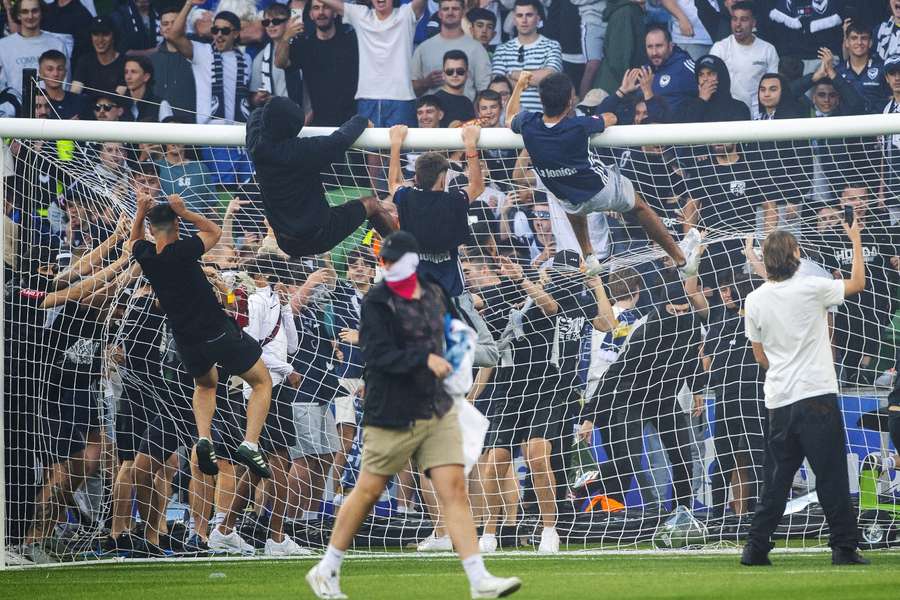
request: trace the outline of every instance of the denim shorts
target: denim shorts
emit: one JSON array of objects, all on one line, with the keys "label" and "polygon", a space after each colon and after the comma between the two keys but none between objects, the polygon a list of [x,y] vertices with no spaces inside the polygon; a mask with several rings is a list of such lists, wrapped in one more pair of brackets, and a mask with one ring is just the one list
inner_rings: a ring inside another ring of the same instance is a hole
[{"label": "denim shorts", "polygon": [[417,126],[415,101],[366,99],[359,99],[357,103],[358,114],[367,118],[377,127],[382,128],[400,124],[404,124],[411,127]]}]

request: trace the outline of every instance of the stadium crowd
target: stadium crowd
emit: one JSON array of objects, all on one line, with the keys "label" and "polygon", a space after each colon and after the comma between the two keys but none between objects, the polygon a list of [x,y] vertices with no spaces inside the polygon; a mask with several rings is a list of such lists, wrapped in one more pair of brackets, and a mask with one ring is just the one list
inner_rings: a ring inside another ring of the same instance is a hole
[{"label": "stadium crowd", "polygon": [[[523,151],[480,150],[476,172],[462,152],[450,153],[447,189],[471,199],[441,208],[426,221],[399,198],[396,184],[414,177],[418,155],[401,151],[404,127],[504,127],[509,98],[517,93],[523,110],[541,111],[538,85],[556,71],[575,82],[578,111],[629,124],[785,119],[900,112],[900,1],[766,0],[421,0],[359,4],[335,0],[189,0],[185,4],[130,0],[112,6],[91,0],[4,0],[0,61],[0,115],[37,118],[186,123],[244,123],[276,95],[303,105],[306,125],[339,126],[356,114],[391,130],[391,156],[353,151],[326,176],[329,187],[374,189],[404,230],[425,231],[438,221],[447,227],[417,237],[427,261],[460,261],[455,280],[440,282],[480,327],[475,382],[468,396],[492,422],[483,456],[470,480],[470,502],[482,528],[479,549],[491,553],[525,514],[541,521],[540,550],[558,552],[560,520],[587,495],[630,506],[635,486],[645,510],[693,509],[712,518],[751,513],[759,495],[765,451],[762,378],[744,333],[742,302],[766,275],[755,239],[781,225],[801,238],[809,275],[847,278],[853,254],[839,224],[849,210],[862,223],[868,288],[832,314],[835,358],[843,385],[893,387],[896,375],[900,229],[900,136],[597,150],[597,158],[625,175],[677,240],[695,226],[708,236],[699,276],[683,280],[629,214],[594,214],[588,220],[595,250],[613,266],[605,277],[583,277],[575,233]],[[263,216],[251,162],[241,147],[12,141],[6,184],[6,313],[8,499],[11,535],[32,562],[57,561],[81,529],[104,531],[97,551],[143,556],[224,552],[300,555],[327,537],[327,513],[353,485],[359,466],[365,364],[359,342],[359,308],[379,273],[371,234],[317,257],[292,258],[281,252]],[[134,258],[122,209],[140,198],[180,197],[185,207],[219,224],[223,237],[203,257],[205,273],[229,315],[260,344],[274,387],[262,442],[273,476],[257,482],[232,454],[244,430],[250,386],[229,384],[229,373],[220,373],[213,435],[220,472],[210,476],[198,466],[191,388],[164,315]],[[428,482],[411,463],[394,485],[393,515],[429,514],[436,526],[419,550],[450,550]],[[577,482],[568,475],[573,438],[593,449],[598,473]],[[168,509],[174,496],[186,504],[188,531],[174,531]],[[708,421],[713,427],[715,462],[708,470],[700,443]],[[309,524],[303,545],[291,537],[286,524]],[[252,540],[248,504],[265,531]],[[707,507],[698,498],[699,479],[711,481]],[[527,472],[523,486],[513,458],[521,452]],[[104,509],[84,502],[90,496],[108,498]]]}]

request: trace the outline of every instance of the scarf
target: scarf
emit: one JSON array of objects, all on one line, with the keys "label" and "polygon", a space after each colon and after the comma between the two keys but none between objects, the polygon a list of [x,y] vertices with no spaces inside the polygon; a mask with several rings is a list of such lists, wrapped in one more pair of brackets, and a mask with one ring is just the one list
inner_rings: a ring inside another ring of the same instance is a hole
[{"label": "scarf", "polygon": [[[234,50],[237,66],[236,83],[233,122],[246,122],[249,115],[248,91],[246,83],[246,62],[242,52]],[[212,116],[221,119],[225,119],[225,97],[222,54],[213,48],[214,61],[213,66],[212,91],[213,99]]]},{"label": "scarf", "polygon": [[387,286],[393,292],[402,298],[409,300],[412,298],[418,283],[416,269],[419,262],[419,258],[417,254],[409,252],[402,256],[399,260],[384,269],[384,278]]}]

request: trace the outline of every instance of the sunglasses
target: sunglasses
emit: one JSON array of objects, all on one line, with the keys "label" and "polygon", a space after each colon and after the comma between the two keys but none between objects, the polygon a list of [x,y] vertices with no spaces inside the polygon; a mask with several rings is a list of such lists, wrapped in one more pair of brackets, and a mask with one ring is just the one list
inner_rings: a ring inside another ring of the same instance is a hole
[{"label": "sunglasses", "polygon": [[95,105],[94,110],[96,112],[108,112],[112,110],[117,106],[113,104],[99,103]]},{"label": "sunglasses", "polygon": [[230,27],[217,27],[213,26],[210,30],[213,35],[219,35],[217,34],[225,35],[229,35],[235,30]]},{"label": "sunglasses", "polygon": [[289,20],[286,18],[274,18],[270,19],[265,19],[261,20],[261,24],[265,27],[273,26],[277,26],[283,24]]},{"label": "sunglasses", "polygon": [[444,72],[446,76],[454,76],[452,75],[461,76],[466,75],[468,69],[462,68],[457,68],[453,69],[445,69]]},{"label": "sunglasses", "polygon": [[522,63],[525,59],[525,49],[524,45],[520,45],[518,49],[518,62]]},{"label": "sunglasses", "polygon": [[534,214],[535,218],[542,219],[549,219],[552,217],[551,216],[550,212],[544,211],[534,211]]}]

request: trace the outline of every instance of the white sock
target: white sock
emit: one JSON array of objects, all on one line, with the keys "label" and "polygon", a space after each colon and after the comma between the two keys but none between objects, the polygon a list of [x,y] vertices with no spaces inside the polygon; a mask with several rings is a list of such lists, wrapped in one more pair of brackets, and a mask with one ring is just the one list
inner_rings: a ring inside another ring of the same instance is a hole
[{"label": "white sock", "polygon": [[884,471],[896,469],[896,464],[894,456],[887,456],[883,458],[883,463],[882,467]]},{"label": "white sock", "polygon": [[544,532],[545,533],[549,535],[550,533],[554,533],[556,532],[555,527],[545,527],[544,526],[542,536]]},{"label": "white sock", "polygon": [[326,571],[339,574],[344,556],[344,551],[340,551],[330,544],[329,544],[326,549],[325,553],[319,564],[320,568]]},{"label": "white sock", "polygon": [[475,554],[462,561],[462,565],[469,580],[470,587],[475,587],[479,584],[481,580],[489,575],[484,564],[483,557],[479,554]]},{"label": "white sock", "polygon": [[246,440],[244,440],[241,444],[249,448],[254,451],[258,451],[259,450],[258,445],[257,443],[252,443]]}]

